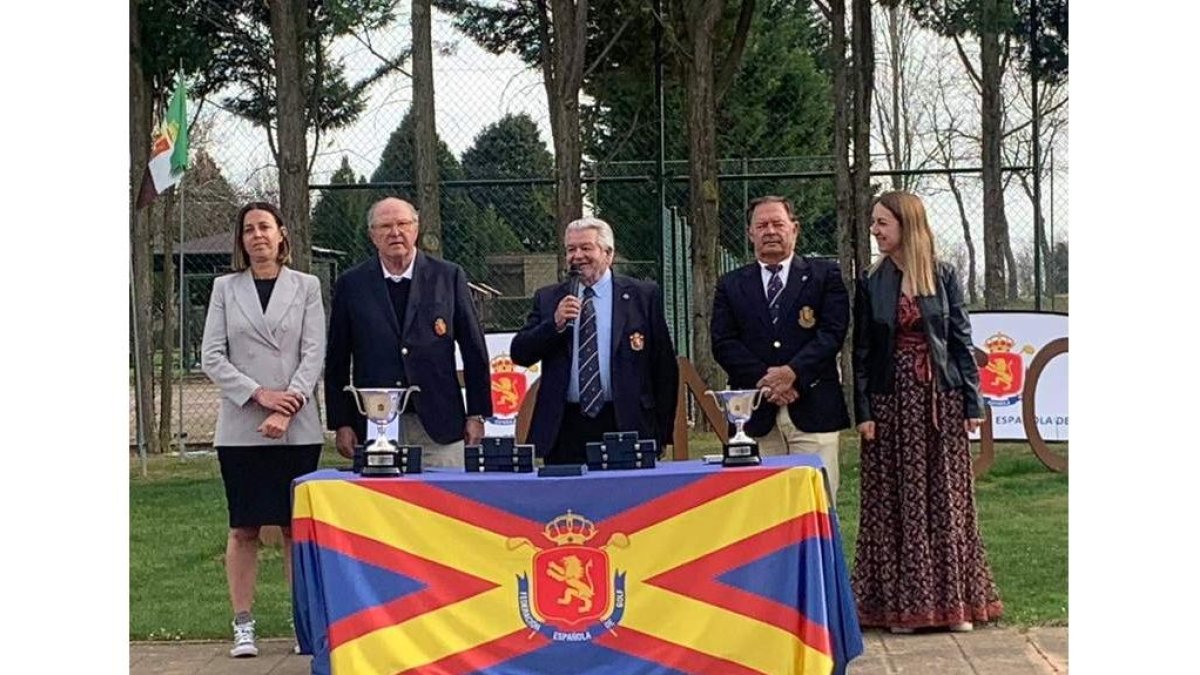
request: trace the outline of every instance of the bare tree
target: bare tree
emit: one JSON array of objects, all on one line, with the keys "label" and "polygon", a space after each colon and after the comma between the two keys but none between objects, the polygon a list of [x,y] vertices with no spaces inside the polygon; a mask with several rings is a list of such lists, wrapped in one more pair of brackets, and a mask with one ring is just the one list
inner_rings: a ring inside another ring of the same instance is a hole
[{"label": "bare tree", "polygon": [[[983,190],[985,281],[984,290],[986,308],[1002,308],[1005,304],[1006,277],[1011,275],[1014,262],[1009,241],[1009,230],[1005,209],[1001,169],[1003,159],[1001,148],[1003,128],[1003,99],[1001,84],[1008,53],[1009,39],[1007,33],[1002,41],[999,31],[1001,0],[980,0],[982,20],[980,34],[980,74],[982,115],[981,119],[982,145],[981,157]],[[1010,283],[1009,296],[1015,295]]]},{"label": "bare tree", "polygon": [[431,255],[442,257],[442,227],[440,209],[440,187],[438,178],[435,100],[432,60],[431,13],[430,0],[414,0],[412,6],[411,25],[413,37],[413,126],[417,203],[421,216],[421,247]]},{"label": "bare tree", "polygon": [[684,0],[672,6],[675,54],[683,67],[685,79],[685,110],[689,157],[689,209],[691,216],[693,354],[697,370],[703,381],[713,386],[722,381],[723,374],[713,358],[709,330],[712,297],[717,279],[718,260],[719,210],[718,165],[716,143],[716,108],[728,90],[740,65],[755,8],[755,0],[742,0],[736,23],[725,53],[718,55],[718,35],[723,33],[720,26],[726,0]]},{"label": "bare tree", "polygon": [[1018,248],[1014,255],[1015,264],[1013,276],[1018,280],[1019,289],[1027,295],[1032,295],[1035,291],[1035,272],[1034,249],[1031,241],[1029,244]]},{"label": "bare tree", "polygon": [[834,114],[833,134],[835,187],[835,207],[838,226],[838,239],[839,259],[844,279],[848,287],[852,286],[855,277],[853,192],[850,165],[850,143],[849,136],[851,91],[848,83],[849,75],[847,53],[845,0],[816,0],[816,4],[830,24],[830,39],[828,49],[828,59],[831,66],[833,84],[831,91]]},{"label": "bare tree", "polygon": [[152,268],[150,210],[135,208],[134,202],[149,160],[153,106],[152,85],[142,67],[140,56],[142,50],[138,0],[130,0],[130,113],[129,117],[131,246],[132,280],[134,301],[132,311],[133,327],[136,337],[136,369],[138,374],[137,395],[139,399],[137,424],[148,452],[152,453],[160,451],[154,429],[151,326]]},{"label": "bare tree", "polygon": [[[957,73],[950,74],[946,72],[950,60],[935,57],[933,70],[935,86],[930,90],[930,96],[923,100],[923,107],[930,124],[924,141],[934,162],[944,167],[951,168],[960,163],[965,155],[970,156],[971,152],[960,149],[968,140],[973,147],[978,139],[965,129],[965,121],[956,113],[957,106],[950,101],[958,93],[953,81],[960,81]],[[947,173],[946,178],[948,188],[954,198],[962,230],[966,255],[967,287],[969,302],[974,306],[978,301],[977,292],[978,286],[977,255],[972,232],[972,226],[967,213],[963,192],[954,173]],[[972,91],[972,100],[978,100]]]},{"label": "bare tree", "polygon": [[271,37],[274,60],[274,71],[278,104],[276,108],[278,131],[278,146],[275,150],[275,159],[279,170],[280,208],[288,225],[292,243],[293,264],[298,270],[309,271],[311,259],[311,234],[309,225],[308,158],[306,113],[308,109],[304,91],[307,6],[305,0],[269,0]]},{"label": "bare tree", "polygon": [[870,264],[870,247],[868,234],[870,205],[874,192],[870,176],[871,166],[870,151],[872,98],[874,87],[874,41],[872,25],[870,0],[852,0],[852,17],[851,34],[854,94],[851,120],[853,132],[854,166],[852,187],[854,192],[854,216],[850,221],[854,227],[854,244],[857,269],[864,269]]},{"label": "bare tree", "polygon": [[[876,60],[873,136],[883,151],[889,170],[896,171],[919,169],[927,165],[931,154],[921,152],[918,133],[926,124],[924,108],[917,103],[925,93],[923,85],[929,62],[926,44],[934,36],[922,31],[907,8],[895,0],[890,0],[895,4],[881,3],[884,11],[876,15],[875,29],[881,38],[882,56]],[[920,176],[893,174],[891,178],[892,190],[917,191]]]},{"label": "bare tree", "polygon": [[[1005,83],[1010,105],[1006,106],[1005,125],[1006,129],[1003,147],[1006,162],[1010,165],[1037,166],[1043,182],[1049,174],[1050,158],[1066,135],[1068,119],[1067,114],[1068,97],[1066,80],[1039,83],[1038,109],[1036,113],[1040,118],[1040,155],[1038,163],[1033,161],[1033,103],[1029,79],[1020,72],[1011,72]],[[1035,239],[1041,242],[1041,263],[1044,268],[1051,259],[1051,243],[1046,235],[1045,214],[1042,209],[1035,209]],[[1023,171],[1015,174],[1014,178],[1032,205],[1035,199],[1032,182],[1035,178],[1034,173]],[[1029,288],[1035,297],[1040,291],[1031,284],[1035,276],[1031,276]]]},{"label": "bare tree", "polygon": [[[985,304],[988,308],[1004,307],[1008,296],[1014,295],[1015,285],[1006,282],[1013,264],[1004,200],[1001,143],[1003,128],[1003,94],[1001,84],[1009,59],[1012,41],[1011,25],[1014,17],[1012,0],[962,0],[955,2],[940,0],[905,0],[908,4],[919,12],[918,20],[952,40],[964,69],[979,93],[981,133],[980,137],[983,192],[985,282],[984,286]],[[968,54],[962,41],[969,32],[979,36],[978,66]]]},{"label": "bare tree", "polygon": [[[833,83],[831,94],[834,111],[833,146],[835,186],[835,206],[837,222],[839,263],[844,281],[852,297],[855,291],[856,276],[869,262],[870,251],[869,240],[865,233],[868,219],[866,214],[872,194],[869,178],[870,166],[870,116],[874,74],[874,57],[869,3],[852,0],[852,10],[855,26],[851,28],[851,39],[854,46],[853,67],[848,57],[846,0],[816,0],[815,4],[831,26],[828,53]],[[844,348],[841,355],[844,394],[848,399],[853,393],[853,380],[848,375],[851,371],[851,351]],[[850,344],[851,336],[848,332],[844,347]],[[853,151],[855,159],[853,169],[850,158]]]},{"label": "bare tree", "polygon": [[584,72],[587,38],[588,0],[547,0],[536,0],[539,34],[544,54],[550,55],[541,59],[544,83],[548,98],[552,138],[555,150],[556,200],[556,215],[560,232],[564,230],[566,225],[582,215],[582,187],[580,171],[582,156],[579,97]]}]

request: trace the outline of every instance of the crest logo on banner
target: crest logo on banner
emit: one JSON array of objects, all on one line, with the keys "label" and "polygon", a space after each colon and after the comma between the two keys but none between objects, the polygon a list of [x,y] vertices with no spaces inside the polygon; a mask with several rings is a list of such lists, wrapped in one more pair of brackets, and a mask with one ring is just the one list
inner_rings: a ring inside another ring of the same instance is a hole
[{"label": "crest logo on banner", "polygon": [[500,354],[490,361],[491,379],[491,390],[494,418],[492,423],[506,425],[514,424],[516,415],[519,410],[528,387],[527,378],[524,367],[518,372],[517,367],[507,354]]},{"label": "crest logo on banner", "polygon": [[590,641],[606,630],[611,630],[622,620],[625,604],[625,573],[613,573],[607,547],[624,548],[629,546],[629,537],[620,533],[613,533],[603,545],[590,544],[600,534],[592,521],[569,510],[546,524],[543,536],[555,545],[541,549],[525,538],[510,539],[507,546],[511,550],[527,545],[536,550],[532,562],[532,574],[518,576],[518,609],[529,629],[555,641],[568,642]]},{"label": "crest logo on banner", "polygon": [[1035,350],[1031,345],[1026,345],[1019,351],[1013,351],[1016,342],[1005,333],[997,332],[984,342],[989,356],[987,363],[979,369],[980,383],[980,392],[992,407],[1008,406],[1019,402],[1024,385],[1025,367],[1023,355],[1033,354]]}]

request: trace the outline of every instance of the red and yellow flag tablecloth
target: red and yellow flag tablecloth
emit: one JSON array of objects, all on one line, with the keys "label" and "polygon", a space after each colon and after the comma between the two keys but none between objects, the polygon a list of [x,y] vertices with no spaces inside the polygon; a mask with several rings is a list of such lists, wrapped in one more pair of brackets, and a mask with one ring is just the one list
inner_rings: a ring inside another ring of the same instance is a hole
[{"label": "red and yellow flag tablecloth", "polygon": [[818,460],[793,456],[765,459],[761,467],[729,469],[692,462],[668,462],[652,470],[599,472],[573,478],[539,478],[534,474],[472,474],[434,471],[397,479],[370,479],[328,469],[304,476],[294,486],[293,532],[295,620],[302,651],[313,655],[312,673],[361,674],[422,673],[770,673],[838,674],[863,648],[834,512],[829,504]]}]

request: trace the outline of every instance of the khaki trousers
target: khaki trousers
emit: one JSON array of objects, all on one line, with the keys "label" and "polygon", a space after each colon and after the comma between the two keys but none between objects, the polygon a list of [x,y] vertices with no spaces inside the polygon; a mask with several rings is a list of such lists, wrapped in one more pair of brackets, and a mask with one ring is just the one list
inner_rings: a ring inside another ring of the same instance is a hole
[{"label": "khaki trousers", "polygon": [[840,475],[838,458],[839,432],[822,432],[810,433],[799,430],[793,423],[786,407],[780,407],[778,413],[775,427],[765,435],[754,439],[758,442],[760,455],[765,456],[775,456],[804,453],[817,455],[825,465],[830,491],[830,503],[836,505],[836,495]]},{"label": "khaki trousers", "polygon": [[422,467],[436,467],[465,468],[464,451],[464,441],[460,440],[449,444],[438,444],[429,437],[418,417],[415,413],[403,413],[402,418],[405,440],[404,445],[418,445],[422,447]]}]

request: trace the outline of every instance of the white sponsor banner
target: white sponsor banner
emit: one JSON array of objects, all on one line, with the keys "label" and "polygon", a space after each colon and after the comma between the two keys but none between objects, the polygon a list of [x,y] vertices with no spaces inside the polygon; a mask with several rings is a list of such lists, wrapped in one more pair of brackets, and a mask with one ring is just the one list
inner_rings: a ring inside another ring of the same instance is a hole
[{"label": "white sponsor banner", "polygon": [[[980,391],[991,409],[994,439],[999,440],[1027,440],[1023,406],[1030,383],[1028,376],[1031,363],[1052,340],[1068,337],[1068,316],[1063,314],[1001,311],[971,313],[972,337],[976,347],[988,354],[988,364],[980,370]],[[1063,353],[1049,360],[1037,380],[1034,407],[1037,428],[1045,441],[1067,441],[1069,434],[1068,399],[1068,353]],[[971,437],[979,438],[978,432]]]},{"label": "white sponsor banner", "polygon": [[[489,334],[485,335],[489,358],[490,382],[493,410],[493,417],[485,419],[485,435],[489,437],[510,437],[515,436],[517,413],[524,401],[526,394],[540,375],[540,362],[529,369],[513,364],[510,355],[510,345],[515,332]],[[462,365],[461,355],[456,345],[456,368],[461,370]]]}]

